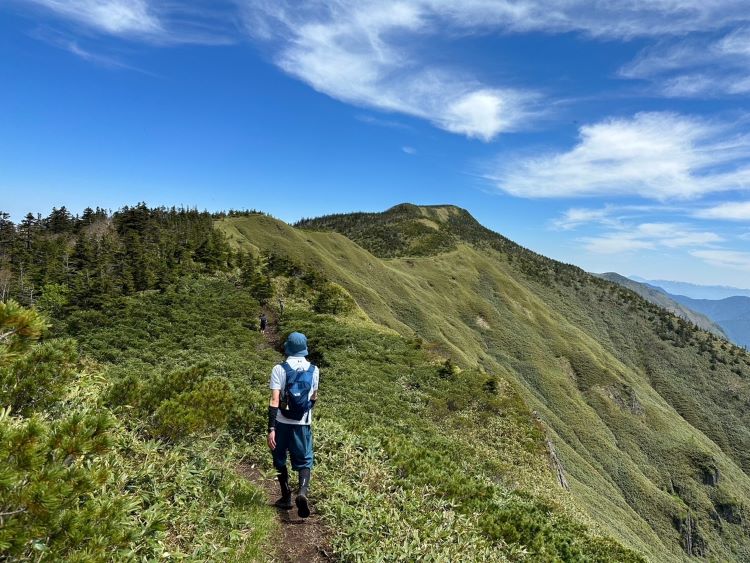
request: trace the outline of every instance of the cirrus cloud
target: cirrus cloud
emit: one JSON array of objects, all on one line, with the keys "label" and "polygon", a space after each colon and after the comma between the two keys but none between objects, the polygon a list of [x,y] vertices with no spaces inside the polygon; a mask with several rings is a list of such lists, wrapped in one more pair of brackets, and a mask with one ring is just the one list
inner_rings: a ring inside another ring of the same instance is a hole
[{"label": "cirrus cloud", "polygon": [[94,28],[100,31],[116,35],[137,34],[147,35],[163,31],[163,27],[146,0],[28,0],[32,3],[46,8],[62,16]]}]

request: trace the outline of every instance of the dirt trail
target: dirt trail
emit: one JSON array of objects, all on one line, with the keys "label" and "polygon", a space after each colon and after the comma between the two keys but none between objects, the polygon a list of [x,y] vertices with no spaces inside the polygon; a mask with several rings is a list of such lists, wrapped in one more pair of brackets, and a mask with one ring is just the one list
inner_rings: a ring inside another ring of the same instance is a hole
[{"label": "dirt trail", "polygon": [[[275,560],[285,563],[313,563],[331,561],[330,551],[328,539],[329,533],[315,507],[314,498],[314,479],[312,483],[311,514],[307,519],[299,518],[296,507],[289,510],[277,509],[280,537],[275,539]],[[269,506],[275,507],[274,503],[280,496],[279,487],[275,476],[265,476],[262,470],[254,464],[241,464],[238,468],[239,473],[265,491]],[[267,327],[263,335],[269,347],[277,350],[281,342],[276,313],[269,307],[264,307],[262,312],[266,314],[268,321]],[[295,485],[296,475],[292,472],[292,484]]]},{"label": "dirt trail", "polygon": [[[280,536],[274,542],[276,547],[275,560],[285,563],[314,563],[332,561],[328,544],[328,531],[316,510],[314,500],[311,498],[311,515],[306,520],[298,517],[296,507],[289,510],[277,509],[280,524],[279,529]],[[262,488],[266,494],[269,506],[274,506],[274,502],[279,496],[279,488],[275,477],[266,477],[256,465],[242,464],[237,468],[240,474]]]}]

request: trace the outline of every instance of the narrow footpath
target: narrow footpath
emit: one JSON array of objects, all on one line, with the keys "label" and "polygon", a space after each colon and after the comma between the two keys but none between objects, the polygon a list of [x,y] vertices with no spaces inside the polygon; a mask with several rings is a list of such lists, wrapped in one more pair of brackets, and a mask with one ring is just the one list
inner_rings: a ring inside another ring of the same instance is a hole
[{"label": "narrow footpath", "polygon": [[[290,510],[276,509],[279,526],[279,536],[275,542],[274,560],[284,563],[318,563],[332,560],[328,541],[329,533],[316,509],[315,498],[315,480],[313,475],[310,498],[311,502],[311,514],[306,520],[298,517],[296,506]],[[240,464],[237,469],[239,474],[265,491],[269,506],[274,506],[274,502],[280,497],[279,487],[275,477],[271,472],[270,453],[268,466],[259,467],[253,464]],[[281,342],[276,314],[269,308],[264,308],[262,312],[266,314],[268,323],[264,336],[268,346],[277,350]],[[296,473],[291,471],[292,486],[296,486]]]}]

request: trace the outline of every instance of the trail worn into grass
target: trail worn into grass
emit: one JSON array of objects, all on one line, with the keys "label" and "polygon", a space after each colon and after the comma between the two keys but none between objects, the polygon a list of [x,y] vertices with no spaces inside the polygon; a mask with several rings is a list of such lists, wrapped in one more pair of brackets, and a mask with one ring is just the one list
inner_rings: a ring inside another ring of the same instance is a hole
[{"label": "trail worn into grass", "polygon": [[279,331],[279,315],[274,309],[269,306],[264,306],[262,309],[262,313],[266,315],[267,321],[266,330],[262,333],[269,347],[278,351],[281,343],[281,339]]},{"label": "trail worn into grass", "polygon": [[[279,534],[273,541],[275,548],[274,559],[284,563],[328,562],[332,560],[328,539],[328,532],[313,503],[311,507],[311,514],[309,518],[303,519],[298,516],[296,507],[290,510],[277,509],[279,524]],[[275,477],[264,476],[263,472],[254,464],[242,464],[237,467],[240,474],[264,490],[270,506],[274,506],[275,501],[279,495],[278,485]]]},{"label": "trail worn into grass", "polygon": [[[312,502],[310,517],[303,519],[298,516],[296,506],[290,510],[277,509],[280,536],[274,539],[275,548],[274,559],[284,563],[324,562],[332,560],[328,541],[329,533]],[[274,503],[280,494],[275,476],[266,476],[256,464],[241,464],[238,468],[239,474],[264,490],[270,506],[275,507]],[[263,335],[269,348],[278,350],[281,344],[281,336],[279,332],[279,321],[277,312],[267,305],[262,310],[269,321]]]}]

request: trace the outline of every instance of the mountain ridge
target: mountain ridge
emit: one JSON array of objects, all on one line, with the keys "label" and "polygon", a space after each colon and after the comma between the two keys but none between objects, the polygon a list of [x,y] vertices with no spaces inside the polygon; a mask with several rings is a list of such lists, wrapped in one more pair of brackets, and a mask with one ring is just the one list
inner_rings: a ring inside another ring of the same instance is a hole
[{"label": "mountain ridge", "polygon": [[727,336],[721,326],[704,314],[694,310],[690,307],[688,303],[681,303],[663,289],[659,287],[644,283],[638,282],[614,272],[607,272],[600,274],[594,274],[600,277],[619,284],[632,290],[651,302],[693,323],[700,328],[713,333],[721,337],[726,338]]},{"label": "mountain ridge", "polygon": [[[398,206],[382,214],[342,214],[299,222],[298,228],[260,218],[223,219],[216,224],[234,245],[252,251],[280,253],[296,262],[312,265],[346,290],[370,319],[409,336],[418,336],[462,364],[507,377],[541,418],[560,457],[576,504],[616,538],[658,560],[679,560],[687,554],[711,553],[733,561],[750,556],[750,547],[742,542],[744,524],[717,524],[712,514],[721,514],[727,497],[735,508],[750,498],[749,459],[750,420],[740,405],[750,398],[746,377],[750,361],[742,350],[734,348],[625,289],[525,249],[458,212],[449,212],[435,227],[418,223],[426,211],[418,206]],[[704,484],[716,467],[724,479],[718,486]],[[431,220],[440,208],[426,210]],[[726,396],[728,387],[737,398]]]}]

